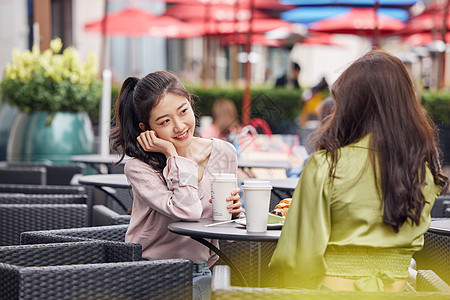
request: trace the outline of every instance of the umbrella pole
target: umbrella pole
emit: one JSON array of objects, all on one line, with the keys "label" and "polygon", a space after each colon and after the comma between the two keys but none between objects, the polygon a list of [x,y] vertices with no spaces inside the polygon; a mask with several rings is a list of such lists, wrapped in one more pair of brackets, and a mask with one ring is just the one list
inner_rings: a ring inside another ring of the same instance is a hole
[{"label": "umbrella pole", "polygon": [[250,88],[251,76],[251,70],[250,55],[252,43],[251,42],[253,21],[254,7],[254,0],[250,0],[250,11],[249,28],[247,34],[246,50],[247,56],[247,60],[245,66],[245,86],[243,98],[242,115],[242,124],[246,124],[250,121],[251,109],[251,92]]},{"label": "umbrella pole", "polygon": [[374,24],[375,22],[374,31],[374,41],[373,46],[374,48],[378,48],[379,46],[379,41],[380,37],[379,30],[379,23],[378,16],[377,12],[379,7],[379,1],[377,0],[374,5]]},{"label": "umbrella pole", "polygon": [[[445,83],[446,61],[446,50],[444,50],[441,54],[440,75],[439,85],[439,89],[443,89],[445,87]],[[446,2],[446,4],[444,14],[442,29],[442,40],[446,46],[447,21],[447,20],[449,16],[449,7],[450,1],[448,0]]]},{"label": "umbrella pole", "polygon": [[109,68],[109,66],[107,62],[106,53],[106,45],[107,41],[106,32],[106,20],[108,9],[108,1],[106,0],[104,2],[104,14],[103,18],[101,22],[101,31],[102,35],[101,40],[101,60],[100,65],[101,63],[100,69],[103,70]]}]

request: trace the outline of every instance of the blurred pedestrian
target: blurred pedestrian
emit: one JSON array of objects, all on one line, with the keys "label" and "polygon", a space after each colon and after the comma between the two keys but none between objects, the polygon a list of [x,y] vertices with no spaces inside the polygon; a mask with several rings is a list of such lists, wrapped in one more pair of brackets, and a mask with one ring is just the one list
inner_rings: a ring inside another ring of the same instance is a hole
[{"label": "blurred pedestrian", "polygon": [[292,87],[298,89],[300,89],[299,79],[301,68],[299,64],[295,63],[293,63],[293,72],[292,76],[288,76],[288,72],[284,73],[281,77],[277,78],[275,85],[277,87]]},{"label": "blurred pedestrian", "polygon": [[203,138],[216,138],[224,140],[229,140],[229,135],[239,133],[241,126],[239,121],[237,109],[235,104],[232,100],[224,98],[215,100],[212,110],[213,123],[207,127],[201,129],[200,134]]}]

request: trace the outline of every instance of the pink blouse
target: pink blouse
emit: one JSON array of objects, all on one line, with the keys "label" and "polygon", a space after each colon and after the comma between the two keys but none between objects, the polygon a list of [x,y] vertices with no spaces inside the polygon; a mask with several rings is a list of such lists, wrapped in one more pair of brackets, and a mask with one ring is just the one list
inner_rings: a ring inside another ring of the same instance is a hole
[{"label": "pink blouse", "polygon": [[[237,173],[237,161],[236,150],[232,144],[218,139],[212,139],[213,143],[211,153],[202,180],[198,182],[198,165],[192,160],[179,156],[175,156],[168,158],[166,166],[161,174],[142,161],[134,158],[126,162],[125,173],[131,184],[134,197],[130,224],[125,238],[126,242],[141,244],[143,249],[142,256],[151,260],[160,259],[186,258],[191,260],[195,263],[202,263],[207,262],[209,267],[219,258],[210,249],[187,236],[177,235],[168,231],[167,227],[170,223],[181,220],[194,221],[204,218],[212,218],[212,207],[210,202],[211,194],[210,174],[215,173]],[[218,248],[218,241],[213,239],[213,244]]]}]

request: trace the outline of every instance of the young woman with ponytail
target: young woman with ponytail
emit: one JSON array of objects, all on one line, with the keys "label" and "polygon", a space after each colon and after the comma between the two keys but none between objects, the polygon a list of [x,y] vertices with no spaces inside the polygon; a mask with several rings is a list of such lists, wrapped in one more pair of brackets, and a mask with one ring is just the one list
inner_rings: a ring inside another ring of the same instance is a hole
[{"label": "young woman with ponytail", "polygon": [[436,137],[436,129],[420,103],[407,70],[399,59],[383,51],[373,50],[358,59],[345,70],[333,85],[331,90],[335,103],[335,110],[316,131],[312,142],[317,152],[310,157],[304,168],[293,196],[282,233],[271,261],[270,266],[297,279],[298,285],[327,288],[335,290],[400,291],[404,288],[412,255],[423,247],[425,233],[431,222],[430,212],[436,198],[448,188],[448,178],[441,172]]},{"label": "young woman with ponytail", "polygon": [[[142,78],[130,77],[125,80],[116,103],[116,112],[110,137],[113,151],[133,158],[125,163],[125,173],[132,186],[133,204],[130,224],[126,236],[126,242],[142,244],[143,257],[150,260],[184,258],[194,261],[194,299],[208,299],[209,295],[210,272],[209,268],[218,258],[211,250],[188,237],[170,233],[167,228],[170,223],[180,220],[194,221],[203,218],[212,218],[210,173],[237,173],[237,161],[236,150],[230,143],[216,139],[202,139],[196,135],[196,123],[191,96],[173,73],[163,71],[148,74]],[[242,212],[238,187],[228,196],[233,202],[228,208],[232,214],[237,215]],[[212,241],[217,247],[219,242]]]}]

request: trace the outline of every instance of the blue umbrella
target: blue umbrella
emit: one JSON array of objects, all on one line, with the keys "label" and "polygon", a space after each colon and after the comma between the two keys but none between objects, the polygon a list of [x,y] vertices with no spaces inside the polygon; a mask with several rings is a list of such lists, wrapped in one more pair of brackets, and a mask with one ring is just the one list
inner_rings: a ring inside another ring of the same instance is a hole
[{"label": "blue umbrella", "polygon": [[412,6],[418,2],[417,0],[281,0],[280,2],[287,5],[310,6],[334,6],[367,7],[373,7],[376,5],[380,7],[402,8],[404,9],[408,8]]},{"label": "blue umbrella", "polygon": [[[322,6],[315,7],[309,6],[311,7],[300,7],[281,13],[281,18],[286,21],[296,23],[300,23],[307,24],[313,22],[318,21],[346,13],[351,9],[351,7],[331,6],[326,7]],[[383,14],[396,19],[403,21],[407,20],[409,18],[409,14],[406,10],[397,8],[377,8],[377,14]],[[326,0],[322,0],[323,2]]]}]

